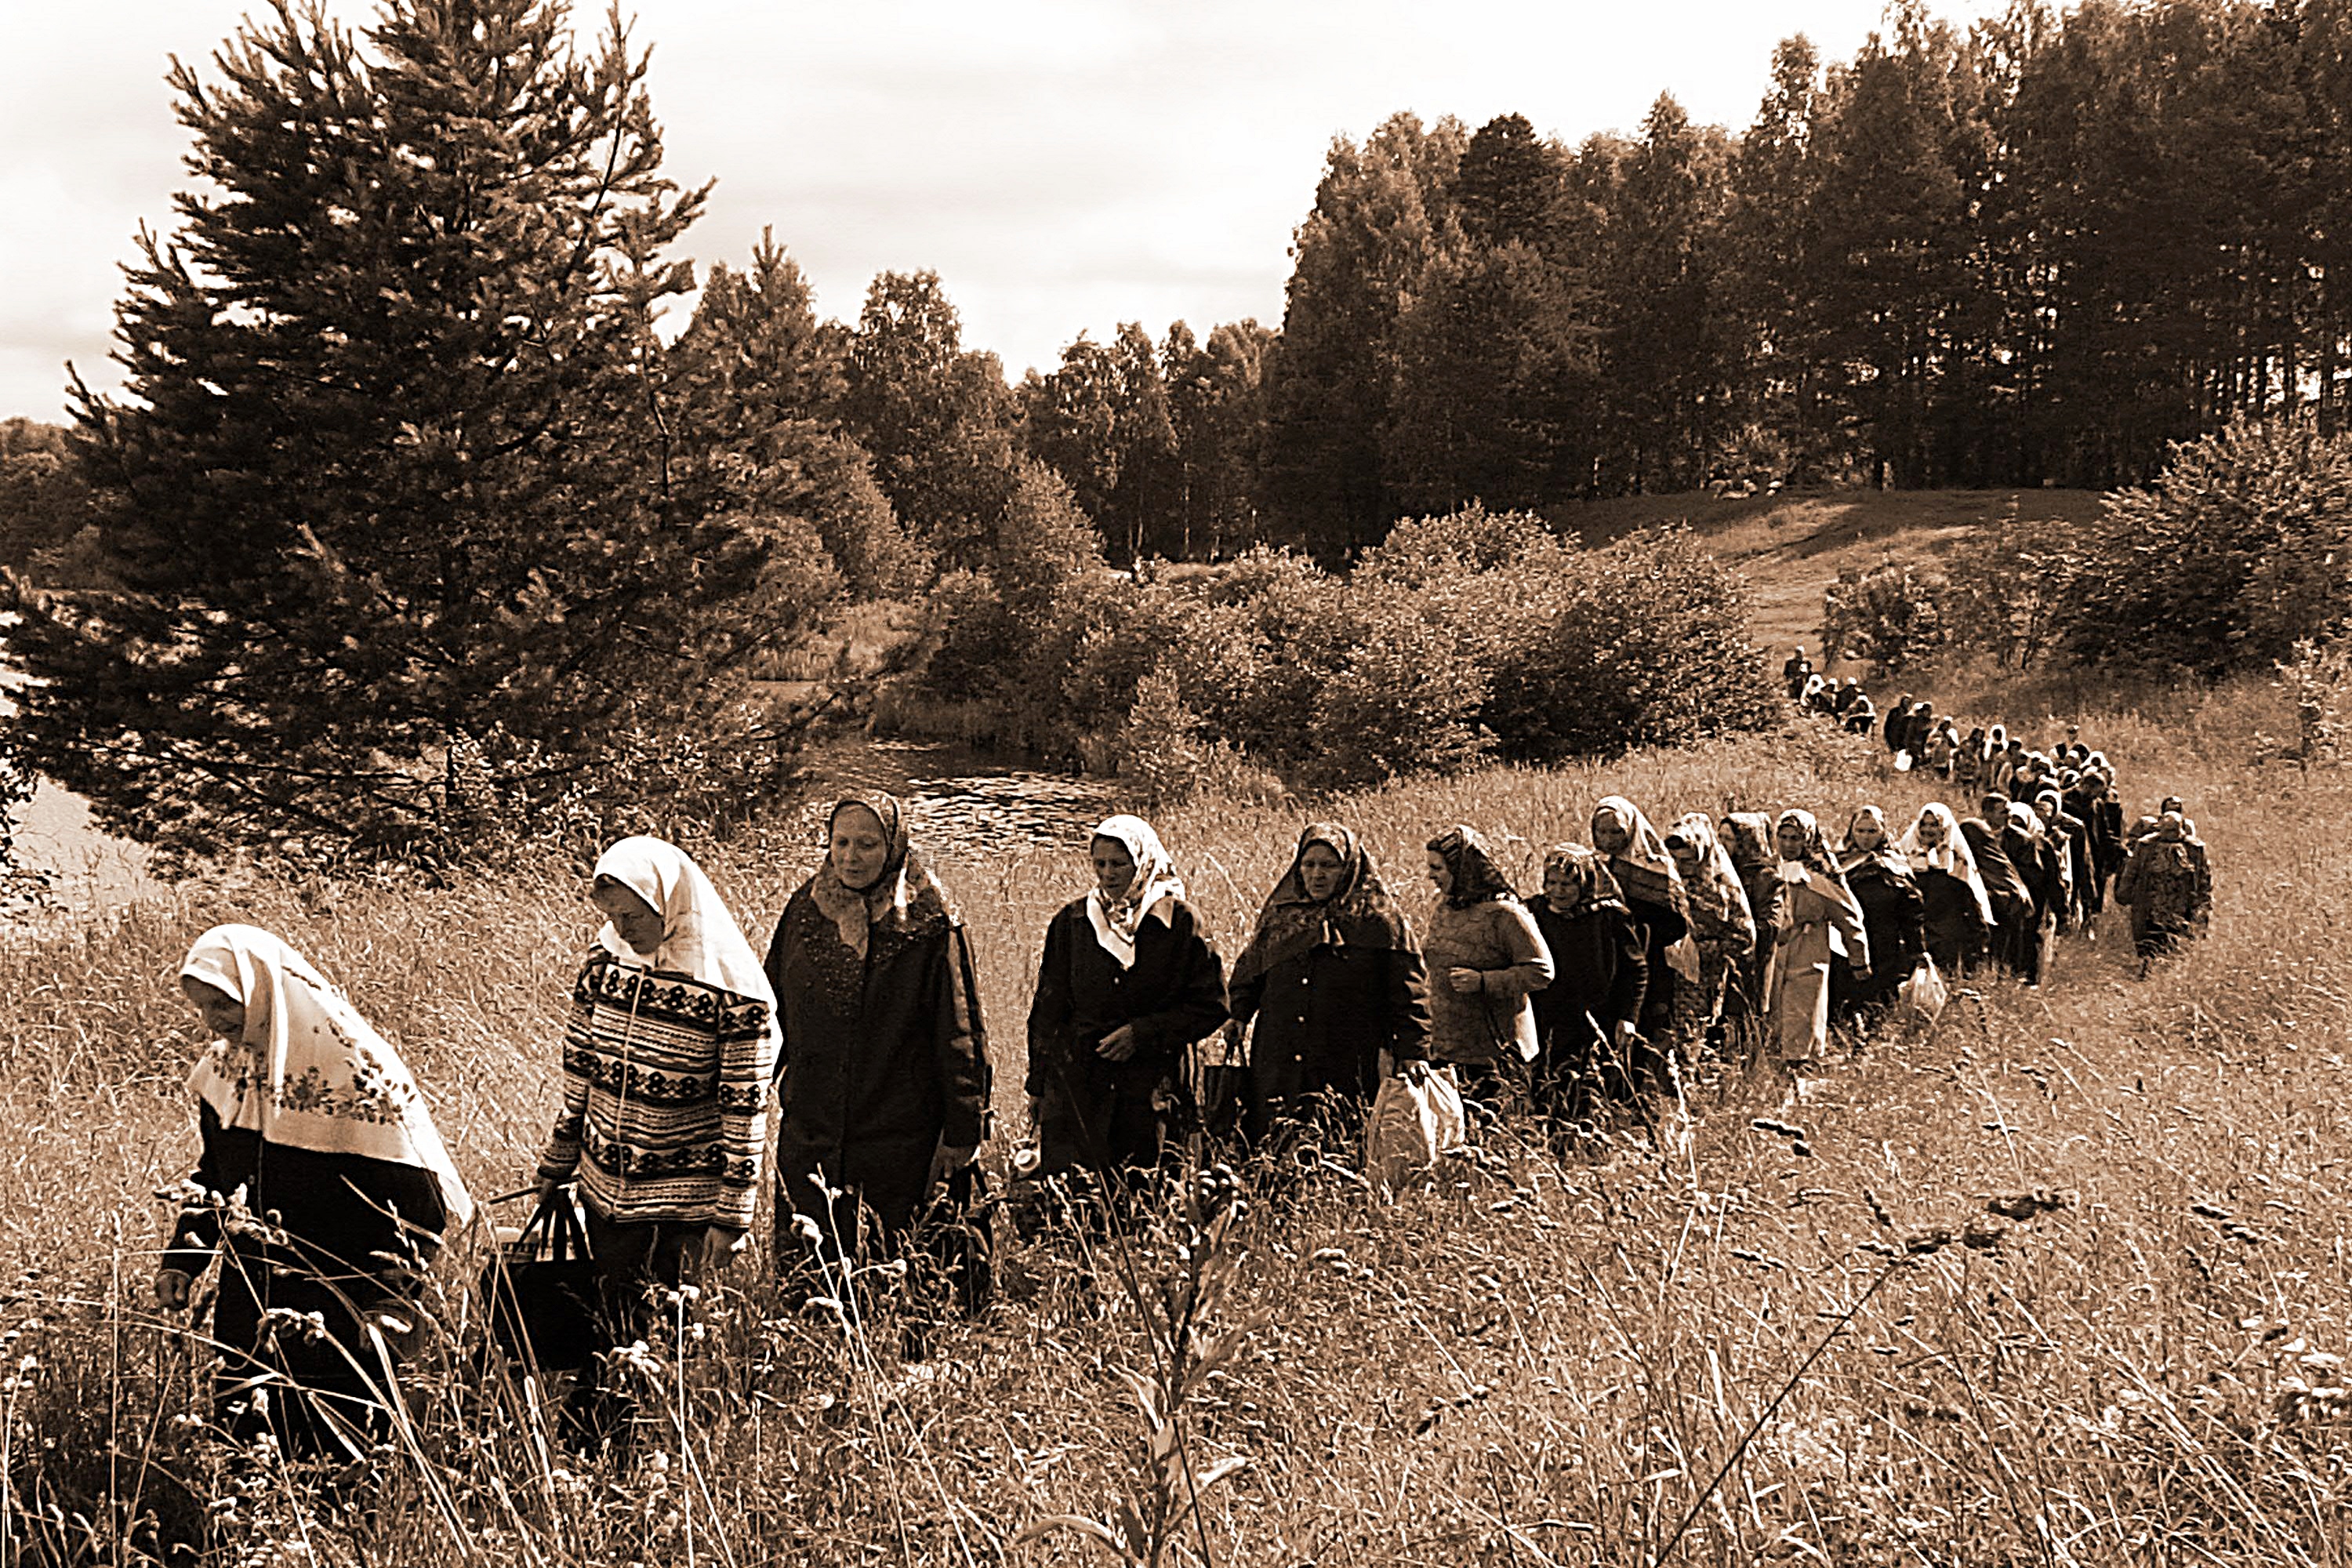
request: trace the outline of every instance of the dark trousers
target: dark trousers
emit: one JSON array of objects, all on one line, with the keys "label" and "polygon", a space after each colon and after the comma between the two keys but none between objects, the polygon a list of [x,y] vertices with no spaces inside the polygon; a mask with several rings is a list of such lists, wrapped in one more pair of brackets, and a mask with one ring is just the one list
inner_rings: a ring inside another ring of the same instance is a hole
[{"label": "dark trousers", "polygon": [[650,1337],[657,1314],[654,1290],[672,1290],[698,1279],[700,1257],[709,1226],[698,1223],[612,1221],[585,1206],[586,1234],[597,1268],[596,1351],[576,1379],[562,1415],[564,1436],[577,1447],[626,1443],[638,1409],[625,1373],[613,1365],[610,1352]]},{"label": "dark trousers", "polygon": [[[824,1149],[786,1137],[778,1146],[779,1202],[777,1205],[775,1255],[782,1268],[785,1260],[814,1255],[829,1267],[896,1258],[903,1251],[908,1232],[927,1193],[931,1158],[940,1140],[936,1131],[917,1137],[866,1141]],[[819,1235],[812,1241],[798,1223],[803,1218],[814,1221]]]},{"label": "dark trousers", "polygon": [[[370,1442],[386,1427],[384,1354],[396,1363],[413,1331],[402,1326],[401,1300],[382,1279],[360,1272],[325,1271],[246,1247],[231,1237],[222,1249],[212,1329],[222,1360],[214,1378],[215,1419],[239,1442],[270,1432],[289,1458],[345,1457]],[[376,1314],[383,1353],[375,1348],[362,1321]]]}]

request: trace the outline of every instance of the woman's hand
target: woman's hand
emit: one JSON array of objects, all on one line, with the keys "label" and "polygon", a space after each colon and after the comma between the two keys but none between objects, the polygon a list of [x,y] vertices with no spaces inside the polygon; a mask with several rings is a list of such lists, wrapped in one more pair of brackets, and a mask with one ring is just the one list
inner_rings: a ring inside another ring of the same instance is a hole
[{"label": "woman's hand", "polygon": [[562,1178],[541,1178],[537,1184],[536,1207],[543,1208],[552,1204],[565,1184]]},{"label": "woman's hand", "polygon": [[1455,993],[1465,994],[1474,994],[1483,989],[1484,971],[1466,967],[1454,967],[1446,972],[1449,987]]},{"label": "woman's hand", "polygon": [[724,1268],[744,1246],[748,1233],[742,1230],[713,1224],[705,1227],[698,1261],[700,1273],[712,1274]]},{"label": "woman's hand", "polygon": [[193,1277],[186,1271],[171,1268],[160,1268],[153,1281],[154,1297],[160,1306],[170,1310],[184,1310],[189,1305],[193,1286]]},{"label": "woman's hand", "polygon": [[1132,1058],[1138,1052],[1139,1045],[1131,1025],[1122,1025],[1103,1038],[1096,1047],[1097,1055],[1113,1063],[1123,1063]]},{"label": "woman's hand", "polygon": [[950,1145],[942,1141],[932,1156],[927,1185],[936,1189],[947,1183],[955,1173],[972,1163],[977,1152],[978,1145],[965,1146]]}]

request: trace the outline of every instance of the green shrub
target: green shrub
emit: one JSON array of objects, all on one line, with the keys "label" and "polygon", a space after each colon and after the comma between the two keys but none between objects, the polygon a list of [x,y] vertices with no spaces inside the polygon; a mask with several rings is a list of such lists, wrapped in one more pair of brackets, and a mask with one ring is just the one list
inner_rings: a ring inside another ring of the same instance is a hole
[{"label": "green shrub", "polygon": [[2310,417],[2237,422],[2221,431],[2172,447],[2169,465],[2152,486],[2121,490],[2107,499],[2086,551],[2069,644],[2077,655],[2094,662],[2153,670],[2179,668],[2210,674],[2263,668],[2292,657],[2297,641],[2326,636],[2352,603],[2352,433],[2324,437]]}]

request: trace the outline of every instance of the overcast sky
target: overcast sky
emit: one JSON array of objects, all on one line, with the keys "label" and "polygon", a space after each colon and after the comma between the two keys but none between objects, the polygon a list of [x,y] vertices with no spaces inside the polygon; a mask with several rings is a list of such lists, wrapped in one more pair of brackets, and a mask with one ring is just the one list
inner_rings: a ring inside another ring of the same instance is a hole
[{"label": "overcast sky", "polygon": [[[1634,130],[1657,93],[1671,89],[1696,120],[1744,127],[1765,91],[1772,45],[1801,30],[1832,59],[1848,58],[1881,18],[1880,0],[636,0],[635,37],[655,47],[650,89],[666,130],[667,172],[683,183],[717,178],[712,205],[684,246],[698,259],[740,261],[767,224],[809,273],[823,314],[852,318],[876,272],[936,268],[962,317],[967,344],[998,352],[1011,374],[1052,365],[1081,329],[1105,338],[1120,320],[1141,320],[1156,337],[1180,317],[1198,329],[1246,316],[1278,324],[1291,231],[1305,214],[1332,136],[1360,137],[1398,110],[1477,123],[1512,110],[1571,143],[1598,130]],[[166,226],[186,143],[163,80],[169,57],[206,60],[250,7],[246,0],[0,1],[0,413],[62,418],[65,361],[101,387],[116,384],[108,353],[111,306],[139,225]],[[1938,13],[1961,22],[1997,9],[1996,0],[1931,0]],[[373,0],[328,0],[347,23],[373,16]]]}]

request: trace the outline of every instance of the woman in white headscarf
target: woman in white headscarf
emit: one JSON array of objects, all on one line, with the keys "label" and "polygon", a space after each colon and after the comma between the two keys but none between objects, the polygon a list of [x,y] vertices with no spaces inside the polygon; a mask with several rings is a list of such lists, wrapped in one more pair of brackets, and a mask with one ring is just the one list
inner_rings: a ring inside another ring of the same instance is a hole
[{"label": "woman in white headscarf", "polygon": [[1158,1165],[1168,1120],[1187,1111],[1181,1067],[1188,1047],[1218,1030],[1230,1016],[1223,964],[1188,902],[1167,850],[1149,823],[1123,814],[1103,821],[1089,841],[1094,887],[1056,913],[1048,926],[1028,1026],[1026,1089],[1045,1174],[1082,1168],[1106,1177],[1129,1177]]},{"label": "woman in white headscarf", "polygon": [[1991,900],[1954,812],[1941,802],[1924,806],[1897,846],[1909,865],[1921,895],[1927,951],[1939,969],[1951,977],[1965,973],[1976,967],[1996,918]]},{"label": "woman in white headscarf", "polygon": [[[573,983],[563,1043],[563,1100],[538,1171],[542,1202],[554,1201],[562,1184],[576,1182],[602,1285],[603,1329],[614,1344],[629,1344],[647,1325],[647,1287],[673,1288],[722,1263],[740,1245],[751,1221],[765,1165],[769,1098],[780,1042],[773,991],[761,965],[702,869],[678,847],[642,835],[616,841],[596,862],[588,897],[607,918]],[[625,1407],[591,1372],[570,1410],[573,1437],[594,1441],[612,1436]]]},{"label": "woman in white headscarf", "polygon": [[1790,808],[1780,815],[1774,829],[1784,895],[1769,994],[1768,1035],[1785,1070],[1799,1074],[1823,1060],[1827,1052],[1832,960],[1845,957],[1858,978],[1867,980],[1873,971],[1861,908],[1840,877],[1815,818],[1808,812]]},{"label": "woman in white headscarf", "polygon": [[[314,968],[277,936],[249,925],[225,925],[205,932],[184,957],[179,984],[216,1040],[196,1062],[186,1085],[196,1100],[203,1156],[154,1285],[159,1303],[174,1310],[189,1305],[193,1281],[216,1252],[221,1261],[212,1334],[222,1356],[215,1400],[224,1426],[241,1436],[271,1430],[289,1455],[358,1454],[383,1420],[384,1367],[398,1357],[412,1318],[401,1309],[448,1225],[465,1223],[472,1206],[415,1083],[397,1052]],[[297,1332],[288,1313],[315,1319],[324,1334]]]}]

